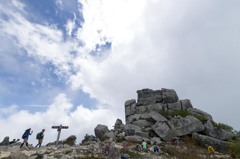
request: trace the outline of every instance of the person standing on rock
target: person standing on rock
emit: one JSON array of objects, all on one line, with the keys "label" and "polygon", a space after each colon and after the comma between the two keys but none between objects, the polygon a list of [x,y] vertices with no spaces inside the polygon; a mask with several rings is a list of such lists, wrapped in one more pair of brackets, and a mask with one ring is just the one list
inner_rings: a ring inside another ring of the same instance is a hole
[{"label": "person standing on rock", "polygon": [[143,139],[142,141],[142,145],[141,143],[143,151],[147,152],[147,144]]},{"label": "person standing on rock", "polygon": [[43,130],[37,134],[36,138],[38,141],[38,143],[35,147],[39,146],[40,149],[44,136],[45,129],[41,129]]},{"label": "person standing on rock", "polygon": [[23,142],[20,147],[21,148],[24,144],[25,143],[28,149],[28,140],[29,136],[34,132],[30,130],[32,129],[30,128],[26,130],[25,130],[24,134],[22,136]]}]

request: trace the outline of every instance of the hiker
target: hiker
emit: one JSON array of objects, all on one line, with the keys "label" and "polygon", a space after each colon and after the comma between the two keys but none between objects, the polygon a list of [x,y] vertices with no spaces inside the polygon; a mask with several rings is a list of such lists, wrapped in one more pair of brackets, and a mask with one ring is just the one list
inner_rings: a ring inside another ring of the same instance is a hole
[{"label": "hiker", "polygon": [[12,139],[14,140],[9,142],[10,145],[15,143],[19,141],[20,139],[15,140],[17,139]]},{"label": "hiker", "polygon": [[121,155],[121,159],[129,159],[126,155],[122,153]]},{"label": "hiker", "polygon": [[32,129],[30,128],[26,130],[25,130],[24,134],[22,136],[23,142],[20,147],[21,148],[24,144],[25,143],[28,149],[28,139],[29,135],[30,135],[34,132],[30,130]]},{"label": "hiker", "polygon": [[38,143],[35,147],[39,146],[40,149],[44,136],[45,129],[41,129],[43,130],[37,134],[36,138],[38,141]]},{"label": "hiker", "polygon": [[208,153],[211,154],[215,153],[215,151],[213,147],[211,146],[206,147],[208,148]]},{"label": "hiker", "polygon": [[153,150],[155,153],[159,153],[159,148],[156,143],[157,142],[154,142],[153,149]]},{"label": "hiker", "polygon": [[142,145],[141,143],[143,151],[145,151],[146,153],[147,149],[147,144],[143,139],[142,141]]}]

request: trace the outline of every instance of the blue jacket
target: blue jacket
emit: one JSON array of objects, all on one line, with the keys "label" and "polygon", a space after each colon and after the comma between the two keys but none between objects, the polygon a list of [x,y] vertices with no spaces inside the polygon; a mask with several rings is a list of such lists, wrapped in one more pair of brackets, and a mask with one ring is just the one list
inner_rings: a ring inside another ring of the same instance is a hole
[{"label": "blue jacket", "polygon": [[29,137],[30,134],[31,136],[30,130],[26,130],[28,131],[25,131],[24,136],[24,138],[28,139]]}]

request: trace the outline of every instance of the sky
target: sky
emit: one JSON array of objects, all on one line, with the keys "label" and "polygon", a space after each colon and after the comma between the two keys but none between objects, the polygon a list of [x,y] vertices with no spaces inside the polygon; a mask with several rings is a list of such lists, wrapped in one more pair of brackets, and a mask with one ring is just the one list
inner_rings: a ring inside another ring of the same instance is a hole
[{"label": "sky", "polygon": [[57,137],[57,131],[50,127],[62,124],[70,127],[68,130],[62,130],[61,140],[71,135],[76,135],[78,144],[86,134],[94,134],[94,128],[99,124],[107,125],[111,130],[117,118],[121,119],[125,124],[124,109],[124,102],[130,99],[137,99],[136,91],[146,88],[157,90],[164,88],[175,89],[180,99],[190,99],[193,106],[212,115],[214,121],[230,125],[236,130],[240,130],[239,119],[240,71],[240,29],[239,12],[240,1],[236,0],[229,1],[225,0],[93,0],[43,0],[39,1],[25,0],[0,0],[0,126],[0,140],[7,136],[11,139],[20,138],[25,129],[32,128],[33,134],[28,141],[33,144],[37,143],[35,136],[41,129],[46,128],[44,143],[53,142]]}]

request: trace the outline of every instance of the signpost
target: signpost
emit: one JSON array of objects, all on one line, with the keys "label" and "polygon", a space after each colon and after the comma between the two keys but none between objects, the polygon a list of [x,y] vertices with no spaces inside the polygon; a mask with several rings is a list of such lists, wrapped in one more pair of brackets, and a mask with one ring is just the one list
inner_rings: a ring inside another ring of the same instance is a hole
[{"label": "signpost", "polygon": [[52,129],[57,129],[58,133],[56,144],[57,146],[59,141],[59,140],[62,128],[63,129],[68,129],[68,126],[64,126],[60,125],[61,126],[52,126]]}]

